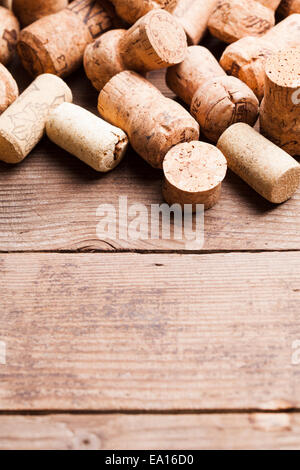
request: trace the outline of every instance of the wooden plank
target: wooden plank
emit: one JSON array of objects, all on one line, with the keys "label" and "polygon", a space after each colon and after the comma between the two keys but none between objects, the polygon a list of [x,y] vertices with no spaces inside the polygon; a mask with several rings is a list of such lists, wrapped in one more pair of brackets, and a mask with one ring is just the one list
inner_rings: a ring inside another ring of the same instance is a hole
[{"label": "wooden plank", "polygon": [[1,297],[0,340],[6,342],[6,365],[0,365],[0,410],[207,410],[211,409],[272,410],[297,408],[300,404],[300,366],[292,365],[295,344],[300,338],[299,306],[300,302],[300,253],[222,254],[208,255],[132,254],[10,254],[0,256],[1,275],[0,280]]},{"label": "wooden plank", "polygon": [[163,415],[124,415],[120,414],[104,415],[78,415],[22,416],[0,416],[0,450],[7,450],[158,450],[241,450],[245,449],[256,450],[291,450],[300,449],[300,416],[296,413],[272,413],[268,414],[260,413],[247,414],[243,414]]},{"label": "wooden plank", "polygon": [[[96,228],[100,219],[95,212],[100,204],[112,204],[118,211],[118,197],[127,196],[129,205],[137,203],[145,204],[149,213],[151,204],[163,204],[161,193],[161,174],[152,170],[135,156],[128,157],[117,170],[107,176],[98,176],[79,162],[64,154],[45,142],[43,147],[47,147],[49,152],[34,155],[18,167],[6,168],[0,165],[2,172],[0,179],[0,251],[81,250],[118,250],[122,249],[153,250],[185,250],[184,242],[176,240],[102,240],[97,237]],[[218,205],[205,214],[205,250],[284,250],[300,249],[300,193],[284,205],[274,207],[263,201],[235,176],[230,174],[223,189],[223,197]]]},{"label": "wooden plank", "polygon": [[[145,204],[149,213],[151,204],[163,204],[161,192],[162,172],[153,169],[131,151],[120,166],[110,174],[100,175],[50,142],[45,138],[22,164],[10,166],[0,162],[0,251],[83,250],[185,250],[185,242],[176,240],[153,240],[149,239],[135,240],[105,240],[97,238],[96,229],[99,218],[96,214],[99,204],[112,204],[117,210],[119,196],[127,196],[129,205],[136,203]],[[277,207],[265,201],[237,177],[229,173],[224,184],[223,196],[219,204],[205,214],[205,239],[204,250],[277,250],[298,249],[300,245],[300,192],[291,200],[285,204]],[[68,82],[73,91],[75,102],[96,113],[97,93],[91,86],[81,70],[69,77]],[[153,72],[150,79],[168,96],[173,96],[164,83],[163,72]],[[29,79],[17,63],[14,75],[20,78],[19,83],[22,90],[29,82]]]}]

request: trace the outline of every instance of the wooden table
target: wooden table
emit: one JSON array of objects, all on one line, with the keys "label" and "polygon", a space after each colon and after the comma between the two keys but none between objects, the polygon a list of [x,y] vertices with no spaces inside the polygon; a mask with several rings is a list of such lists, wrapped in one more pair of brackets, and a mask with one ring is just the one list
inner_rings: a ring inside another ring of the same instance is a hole
[{"label": "wooden table", "polygon": [[[220,203],[205,214],[205,243],[202,251],[186,252],[183,242],[157,240],[108,242],[97,238],[97,206],[104,203],[116,204],[120,195],[127,196],[129,203],[138,202],[148,205],[161,202],[161,172],[153,169],[131,151],[116,171],[101,176],[45,139],[22,164],[15,166],[0,164],[0,238],[1,294],[0,341],[6,342],[6,365],[0,365],[0,449],[72,449],[76,448],[121,449],[300,448],[300,282],[300,192],[284,205],[274,206],[265,201],[235,175],[228,173]],[[77,103],[96,113],[97,94],[80,70],[68,79]],[[22,90],[30,80],[17,63],[13,69]],[[169,96],[162,72],[151,73],[151,80]]]}]

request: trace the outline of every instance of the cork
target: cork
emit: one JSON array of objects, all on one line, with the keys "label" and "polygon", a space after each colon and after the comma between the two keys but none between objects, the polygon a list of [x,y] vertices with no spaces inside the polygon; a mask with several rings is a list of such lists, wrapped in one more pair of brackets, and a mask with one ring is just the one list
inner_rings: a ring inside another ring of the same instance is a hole
[{"label": "cork", "polygon": [[35,79],[31,84],[5,112],[0,117],[0,159],[8,163],[18,163],[24,159],[41,139],[44,133],[46,122],[49,112],[64,101],[72,102],[72,93],[68,86],[59,78],[53,75],[48,74],[44,74]]},{"label": "cork", "polygon": [[282,0],[280,5],[279,12],[279,13],[285,17],[286,17],[295,13],[300,13],[300,0]]},{"label": "cork", "polygon": [[264,95],[264,73],[266,60],[275,53],[283,49],[300,46],[300,14],[294,14],[279,23],[261,38],[250,37],[244,38],[227,47],[221,58],[220,63],[223,68],[227,73],[240,79],[248,85],[254,92],[260,101]]},{"label": "cork", "polygon": [[169,12],[173,12],[179,0],[110,0],[115,7],[118,16],[128,23],[133,24],[143,16],[153,9],[164,9]]},{"label": "cork", "polygon": [[20,38],[18,44],[18,52],[24,67],[31,75],[36,76],[43,73],[51,73],[61,77],[67,76],[80,66],[82,62],[84,51],[87,45],[95,40],[99,35],[112,28],[116,19],[115,13],[113,9],[106,0],[74,0],[69,6],[59,12],[42,18],[31,24],[21,31]]},{"label": "cork", "polygon": [[56,109],[51,112],[46,123],[46,131],[47,135],[50,140],[94,169],[99,172],[107,172],[115,168],[120,162],[124,156],[128,145],[128,140],[126,134],[120,129],[110,124],[79,106],[66,102],[59,105]]},{"label": "cork", "polygon": [[228,167],[245,181],[256,191],[270,202],[279,204],[286,201],[295,193],[299,186],[300,182],[300,166],[296,160],[287,153],[258,133],[248,125],[242,123],[238,123],[226,130],[219,140],[217,146],[225,156],[227,160]]},{"label": "cork", "polygon": [[13,0],[12,4],[13,10],[23,26],[27,26],[40,18],[47,15],[55,13],[68,6],[68,0]]},{"label": "cork", "polygon": [[293,156],[300,155],[300,47],[297,49],[290,49],[282,51],[273,56],[267,60],[265,71],[265,95],[262,102],[260,118],[260,127],[262,134],[288,153]]},{"label": "cork", "polygon": [[212,142],[216,142],[222,133],[231,125],[236,122],[244,122],[250,125],[254,125],[258,117],[259,103],[256,97],[250,88],[237,78],[233,77],[228,77],[215,58],[208,49],[201,46],[190,46],[185,60],[179,65],[169,68],[166,76],[167,86],[190,106],[190,111],[200,125],[203,134]]},{"label": "cork", "polygon": [[183,27],[186,33],[189,45],[196,45],[200,42],[204,35],[207,29],[209,19],[216,6],[218,0],[178,0],[178,4],[173,11],[172,14],[176,17]]},{"label": "cork", "polygon": [[13,57],[15,53],[17,42],[19,35],[20,28],[19,23],[13,12],[6,8],[0,5],[0,62],[5,65],[9,63]]},{"label": "cork", "polygon": [[17,84],[10,72],[6,68],[4,65],[0,64],[0,115],[18,98],[19,92]]},{"label": "cork", "polygon": [[109,122],[125,131],[134,150],[151,165],[156,168],[162,168],[163,159],[170,148],[180,143],[199,139],[199,125],[187,111],[178,103],[163,96],[160,91],[143,77],[132,71],[124,71],[113,77],[105,86],[99,95],[98,108],[100,115]]},{"label": "cork", "polygon": [[84,58],[84,65],[87,76],[99,92],[111,77],[122,71],[129,70],[133,70],[143,74],[149,71],[169,67],[175,64],[182,62],[186,54],[187,48],[186,36],[182,27],[172,15],[166,11],[162,10],[153,10],[148,13],[138,21],[128,30],[113,30],[104,34],[93,43],[86,47]]},{"label": "cork", "polygon": [[222,182],[225,177],[227,169],[227,163],[223,154],[215,146],[202,142],[193,141],[193,142],[179,144],[172,148],[167,154],[163,163],[164,178],[163,189],[163,196],[168,205],[180,204],[183,208],[185,204],[191,204],[194,212],[197,210],[197,204],[203,204],[206,211],[211,208],[220,200]]},{"label": "cork", "polygon": [[261,2],[254,0],[219,0],[216,7],[209,20],[208,26],[211,34],[221,40],[227,43],[231,43],[247,36],[262,36],[271,28],[275,25],[275,10],[281,1],[279,0],[268,2]]}]

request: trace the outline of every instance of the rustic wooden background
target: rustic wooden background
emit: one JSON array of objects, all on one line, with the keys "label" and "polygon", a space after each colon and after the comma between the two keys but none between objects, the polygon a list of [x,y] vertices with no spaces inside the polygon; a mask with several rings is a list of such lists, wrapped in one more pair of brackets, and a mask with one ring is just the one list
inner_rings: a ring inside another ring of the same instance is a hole
[{"label": "rustic wooden background", "polygon": [[[205,244],[202,251],[185,253],[183,244],[175,241],[101,242],[96,235],[97,218],[96,209],[100,203],[116,203],[120,195],[128,196],[128,202],[161,203],[161,172],[153,169],[131,151],[115,171],[106,175],[100,175],[51,143],[45,138],[24,162],[14,167],[0,163],[0,279],[1,293],[0,340],[7,343],[7,365],[0,365],[0,449],[187,449],[300,448],[300,365],[292,365],[293,347],[300,338],[299,308],[300,304],[299,262],[300,220],[300,193],[283,205],[275,206],[265,201],[237,177],[229,172],[220,203],[205,214]],[[75,102],[96,113],[97,94],[80,70],[67,80],[73,91]],[[21,88],[26,87],[31,80],[16,62],[11,68]],[[164,72],[155,72],[150,75],[152,81],[168,96],[173,96],[164,83]],[[219,54],[223,46],[207,38],[208,45]]]}]

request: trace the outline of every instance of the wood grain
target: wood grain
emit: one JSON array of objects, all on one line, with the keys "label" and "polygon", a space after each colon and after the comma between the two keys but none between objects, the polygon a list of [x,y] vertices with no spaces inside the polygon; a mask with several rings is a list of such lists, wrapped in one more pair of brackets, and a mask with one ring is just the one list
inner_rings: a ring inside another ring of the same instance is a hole
[{"label": "wood grain", "polygon": [[0,416],[0,450],[6,450],[122,450],[211,450],[215,449],[224,450],[262,449],[277,450],[294,450],[300,448],[300,415],[295,413],[255,413],[251,414],[155,415],[124,415],[120,414],[106,415],[54,415],[38,417],[34,416]]},{"label": "wood grain", "polygon": [[[161,192],[162,176],[161,171],[153,169],[134,153],[130,151],[122,164],[114,172],[104,175],[100,175],[78,160],[52,144],[45,138],[24,162],[16,166],[9,166],[0,162],[0,251],[89,250],[102,250],[106,251],[123,250],[185,250],[185,241],[144,239],[140,240],[105,240],[97,238],[96,229],[99,219],[96,214],[99,204],[111,204],[118,209],[118,196],[127,196],[129,205],[136,203],[145,204],[149,212],[151,204],[162,204],[163,200]],[[205,214],[205,243],[202,249],[215,251],[246,250],[288,250],[300,249],[300,192],[291,200],[280,206],[275,206],[264,200],[236,176],[230,173],[225,180],[221,202]],[[67,80],[73,91],[75,102],[96,113],[97,94],[80,69]],[[150,79],[168,96],[173,96],[165,85],[163,72],[153,72]],[[29,83],[29,79],[17,63],[13,71],[22,90]]]},{"label": "wood grain", "polygon": [[7,342],[7,364],[0,366],[0,410],[176,410],[251,409],[272,410],[296,408],[300,406],[300,366],[292,365],[293,345],[300,337],[299,307],[300,303],[300,253],[228,254],[202,255],[112,254],[10,254],[0,256],[1,273],[0,280],[1,297],[0,340]]}]

